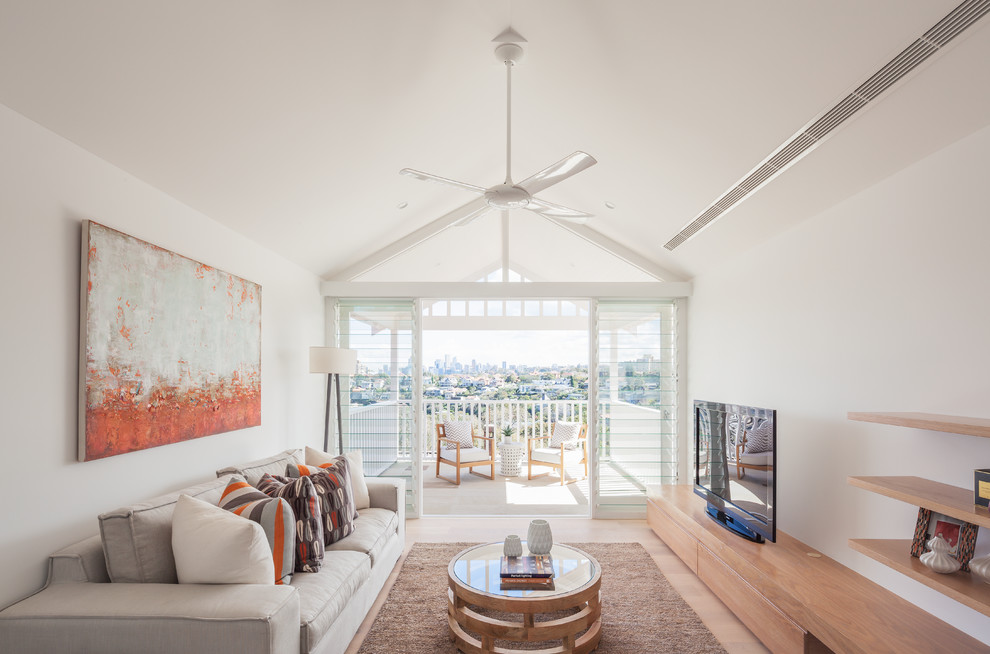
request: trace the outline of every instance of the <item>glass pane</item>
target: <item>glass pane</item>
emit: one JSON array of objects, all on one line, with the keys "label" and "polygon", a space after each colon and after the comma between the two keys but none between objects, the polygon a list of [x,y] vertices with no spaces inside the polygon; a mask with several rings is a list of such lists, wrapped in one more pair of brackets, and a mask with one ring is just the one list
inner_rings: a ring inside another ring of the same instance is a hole
[{"label": "glass pane", "polygon": [[504,303],[501,301],[487,301],[487,312],[489,316],[503,316],[503,311]]},{"label": "glass pane", "polygon": [[599,512],[628,511],[644,504],[647,485],[677,482],[677,423],[675,306],[670,302],[635,302],[601,301],[598,306],[598,351],[597,372],[599,391]]},{"label": "glass pane", "polygon": [[[341,347],[358,350],[357,374],[342,376],[341,415],[343,430],[343,451],[361,450],[365,476],[401,477],[407,480],[408,500],[412,501],[413,483],[412,450],[415,416],[412,381],[415,326],[414,302],[341,301],[338,306],[338,341]],[[432,306],[446,309],[446,302],[437,302]],[[336,424],[332,424],[330,432],[336,432]],[[331,444],[331,451],[337,451],[336,444]]]}]

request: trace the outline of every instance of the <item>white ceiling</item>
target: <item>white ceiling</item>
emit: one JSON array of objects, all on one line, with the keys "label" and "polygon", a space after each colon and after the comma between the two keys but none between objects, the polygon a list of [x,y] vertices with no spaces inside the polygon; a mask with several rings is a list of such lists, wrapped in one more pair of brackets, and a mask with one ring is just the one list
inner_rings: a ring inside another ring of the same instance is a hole
[{"label": "white ceiling", "polygon": [[[525,60],[513,71],[514,177],[521,179],[580,148],[598,158],[599,164],[539,195],[548,200],[595,213],[588,226],[685,279],[704,272],[990,122],[990,17],[984,19],[808,156],[694,239],[670,253],[662,247],[668,239],[806,123],[827,109],[957,5],[957,0],[834,0],[812,3],[791,0],[682,2],[649,0],[483,0],[267,1],[0,0],[0,102],[215,219],[327,278],[471,199],[472,195],[398,175],[407,166],[483,186],[499,183],[504,175],[505,68],[494,59],[491,39],[510,24],[528,39]],[[550,281],[641,280],[643,275],[534,215],[524,211],[510,223],[510,261]],[[501,257],[498,212],[467,228],[452,228],[373,272],[367,279],[465,280]]]}]

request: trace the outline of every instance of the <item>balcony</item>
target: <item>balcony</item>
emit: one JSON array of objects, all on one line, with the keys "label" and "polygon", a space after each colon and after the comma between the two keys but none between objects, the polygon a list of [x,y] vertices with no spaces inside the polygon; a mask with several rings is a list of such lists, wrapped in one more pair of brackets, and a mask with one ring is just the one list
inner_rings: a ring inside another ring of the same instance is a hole
[{"label": "balcony", "polygon": [[[500,476],[498,463],[494,482],[474,475],[462,474],[460,487],[435,477],[436,436],[434,424],[444,420],[473,420],[476,434],[481,434],[484,425],[496,426],[496,460],[504,426],[513,427],[512,441],[525,444],[527,437],[550,435],[554,420],[588,422],[588,402],[575,400],[545,401],[533,400],[428,400],[423,401],[423,424],[418,436],[421,440],[424,495],[422,505],[424,514],[471,515],[589,515],[590,495],[587,478],[561,486],[556,472],[528,481],[525,459],[519,477]],[[638,505],[644,500],[646,484],[676,479],[674,420],[662,410],[613,400],[602,405],[600,447],[600,497],[604,503]],[[410,401],[399,400],[349,408],[344,426],[351,447],[363,450],[366,474],[412,479],[412,452],[415,409]],[[576,466],[567,472],[570,479],[583,476],[583,467]],[[546,473],[550,468],[534,466],[534,474]]]}]

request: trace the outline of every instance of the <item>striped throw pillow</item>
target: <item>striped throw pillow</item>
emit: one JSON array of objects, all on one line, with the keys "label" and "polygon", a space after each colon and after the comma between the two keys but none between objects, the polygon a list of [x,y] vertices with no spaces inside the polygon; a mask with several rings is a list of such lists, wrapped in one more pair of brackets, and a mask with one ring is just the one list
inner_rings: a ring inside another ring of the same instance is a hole
[{"label": "striped throw pillow", "polygon": [[471,421],[443,421],[443,428],[444,436],[451,441],[459,443],[462,448],[473,447],[473,434]]},{"label": "striped throw pillow", "polygon": [[324,539],[320,514],[320,501],[315,487],[309,477],[302,477],[298,479],[288,479],[265,473],[258,482],[257,489],[270,497],[280,497],[287,501],[293,512],[296,523],[296,559],[294,569],[298,572],[317,572],[321,569],[324,553]]},{"label": "striped throw pillow", "polygon": [[333,463],[323,464],[318,467],[292,464],[288,464],[286,472],[288,478],[302,477],[311,479],[320,499],[324,544],[329,545],[346,537],[354,531],[353,521],[358,516],[354,501],[347,457],[337,457]]},{"label": "striped throw pillow", "polygon": [[272,498],[251,486],[241,476],[233,475],[228,483],[219,501],[219,507],[257,523],[264,529],[269,545],[272,550],[275,575],[275,584],[289,584],[294,570],[295,534],[295,517],[291,508],[287,501],[281,498]]},{"label": "striped throw pillow", "polygon": [[557,421],[553,428],[550,443],[550,447],[559,447],[564,444],[565,449],[577,449],[582,423]]}]

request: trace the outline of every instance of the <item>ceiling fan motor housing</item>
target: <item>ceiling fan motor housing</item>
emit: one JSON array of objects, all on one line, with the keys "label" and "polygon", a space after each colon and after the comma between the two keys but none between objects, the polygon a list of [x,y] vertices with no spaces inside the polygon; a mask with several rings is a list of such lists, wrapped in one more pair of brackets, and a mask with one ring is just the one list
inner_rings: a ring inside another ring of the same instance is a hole
[{"label": "ceiling fan motor housing", "polygon": [[503,210],[522,208],[526,207],[529,203],[531,197],[529,193],[520,187],[507,184],[500,184],[487,189],[484,195],[486,202],[491,206],[498,209]]}]

